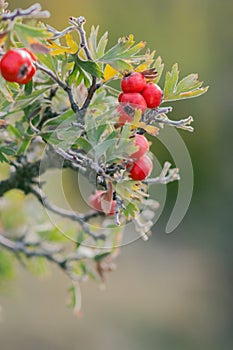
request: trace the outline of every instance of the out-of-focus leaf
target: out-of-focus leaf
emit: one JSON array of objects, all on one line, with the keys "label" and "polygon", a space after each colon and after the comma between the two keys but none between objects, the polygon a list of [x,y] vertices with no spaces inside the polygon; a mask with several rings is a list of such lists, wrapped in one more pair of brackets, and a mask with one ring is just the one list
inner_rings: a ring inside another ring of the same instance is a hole
[{"label": "out-of-focus leaf", "polygon": [[14,102],[13,94],[10,89],[10,85],[6,83],[6,82],[2,76],[0,74],[0,93],[2,93],[2,94],[6,100],[10,102]]},{"label": "out-of-focus leaf", "polygon": [[45,27],[33,27],[19,22],[15,22],[14,27],[15,32],[19,39],[25,46],[29,46],[31,41],[32,41],[32,38],[40,39],[42,40],[51,37],[51,33],[49,33]]},{"label": "out-of-focus leaf", "polygon": [[124,209],[124,214],[127,219],[130,219],[131,217],[135,217],[136,213],[140,212],[139,211],[139,209],[135,203],[131,202],[129,202],[126,206],[125,211]]},{"label": "out-of-focus leaf", "polygon": [[108,251],[106,252],[95,255],[94,259],[97,263],[98,262],[105,258],[111,254],[112,253]]},{"label": "out-of-focus leaf", "polygon": [[82,316],[81,309],[82,302],[81,291],[80,286],[78,281],[73,281],[73,285],[69,288],[69,291],[71,294],[70,306],[72,307],[76,316],[80,317]]}]

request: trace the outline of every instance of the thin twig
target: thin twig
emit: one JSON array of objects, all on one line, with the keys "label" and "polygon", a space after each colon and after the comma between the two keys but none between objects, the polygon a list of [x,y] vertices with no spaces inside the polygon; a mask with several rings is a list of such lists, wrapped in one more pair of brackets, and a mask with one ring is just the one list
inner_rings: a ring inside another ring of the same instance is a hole
[{"label": "thin twig", "polygon": [[153,184],[167,184],[171,182],[180,180],[179,169],[177,168],[170,169],[171,165],[171,163],[167,162],[166,161],[160,175],[158,177],[154,178],[149,178],[143,182],[150,185]]},{"label": "thin twig", "polygon": [[54,256],[55,254],[62,253],[60,248],[61,247],[57,248],[52,247],[52,249],[47,249],[41,246],[36,245],[36,249],[23,241],[20,240],[16,241],[11,240],[0,234],[0,245],[16,254],[21,253],[23,253],[26,257],[30,258],[35,257],[43,257],[52,262],[56,263],[60,267],[65,270],[65,264],[64,259],[60,259]]},{"label": "thin twig", "polygon": [[[82,16],[78,17],[79,18],[71,17],[69,19],[69,23],[73,25],[77,30],[79,34],[80,38],[80,47],[84,49],[87,59],[93,61],[93,58],[88,46],[85,29],[84,28],[84,24],[86,23],[86,19]],[[88,94],[81,108],[81,112],[79,116],[79,121],[82,122],[85,116],[87,109],[90,104],[95,92],[101,85],[97,84],[97,80],[95,76],[92,76],[92,83],[89,89],[88,90]]]},{"label": "thin twig", "polygon": [[86,24],[86,19],[82,16],[78,17],[78,18],[70,16],[69,19],[69,23],[71,24],[77,29],[80,36],[80,47],[84,49],[86,56],[88,60],[93,60],[91,53],[88,47],[86,36],[86,33],[84,27],[85,22]]},{"label": "thin twig", "polygon": [[105,235],[97,235],[91,231],[87,222],[90,218],[96,216],[94,212],[92,217],[91,213],[86,215],[88,216],[85,216],[85,214],[79,214],[73,211],[67,210],[59,207],[50,202],[39,188],[37,188],[31,187],[31,189],[30,193],[32,193],[46,209],[64,218],[67,218],[71,220],[79,223],[86,233],[94,239],[96,240],[100,239],[103,240],[106,238]]},{"label": "thin twig", "polygon": [[162,107],[164,108],[159,108],[153,109],[145,113],[143,117],[142,117],[144,122],[149,125],[153,124],[154,123],[160,123],[161,125],[165,124],[177,127],[188,131],[193,132],[194,128],[189,125],[193,122],[193,118],[194,117],[190,116],[187,118],[179,120],[172,120],[167,117],[167,113],[172,111],[172,107]]},{"label": "thin twig", "polygon": [[74,112],[77,113],[79,112],[79,108],[74,99],[71,88],[65,83],[56,76],[53,71],[44,66],[43,66],[37,62],[35,62],[36,68],[42,71],[51,77],[68,95],[71,107]]},{"label": "thin twig", "polygon": [[50,17],[50,12],[46,10],[47,11],[41,11],[41,5],[37,3],[29,7],[30,8],[24,9],[18,8],[13,11],[8,13],[4,13],[0,16],[1,18],[1,20],[10,20],[12,21],[19,17],[21,18],[25,17],[30,18],[46,18]]}]

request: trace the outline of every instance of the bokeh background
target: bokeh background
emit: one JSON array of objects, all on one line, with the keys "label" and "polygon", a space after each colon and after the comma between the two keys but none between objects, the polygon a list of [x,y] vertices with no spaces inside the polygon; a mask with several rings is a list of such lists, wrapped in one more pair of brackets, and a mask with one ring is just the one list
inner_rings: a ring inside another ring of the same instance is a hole
[{"label": "bokeh background", "polygon": [[[165,235],[165,226],[173,205],[177,188],[175,183],[169,185],[166,209],[154,228],[153,237],[146,243],[140,240],[123,248],[119,257],[117,271],[108,276],[107,287],[103,292],[95,283],[90,282],[82,286],[84,316],[78,320],[65,305],[67,295],[68,281],[59,270],[53,269],[52,275],[44,279],[38,279],[19,268],[17,280],[11,286],[10,292],[0,295],[0,349],[5,350],[44,350],[83,349],[87,350],[108,349],[116,350],[120,349],[135,350],[145,349],[176,350],[229,350],[233,348],[233,311],[232,294],[233,290],[232,185],[232,120],[233,94],[232,90],[233,72],[232,68],[233,56],[233,2],[229,0],[162,0],[116,0],[82,0],[51,1],[41,0],[41,5],[51,11],[50,24],[62,29],[67,25],[67,17],[83,15],[88,19],[87,26],[100,24],[102,32],[109,29],[111,44],[121,36],[133,33],[137,40],[146,40],[150,48],[155,48],[169,69],[174,62],[179,62],[182,76],[195,71],[210,87],[209,92],[201,98],[175,103],[174,115],[182,117],[192,114],[195,119],[195,134],[181,132],[193,161],[195,184],[192,202],[185,218],[178,228],[170,235]],[[24,0],[10,1],[10,8],[25,7],[34,2]],[[161,161],[167,158],[163,149],[158,156]]]}]

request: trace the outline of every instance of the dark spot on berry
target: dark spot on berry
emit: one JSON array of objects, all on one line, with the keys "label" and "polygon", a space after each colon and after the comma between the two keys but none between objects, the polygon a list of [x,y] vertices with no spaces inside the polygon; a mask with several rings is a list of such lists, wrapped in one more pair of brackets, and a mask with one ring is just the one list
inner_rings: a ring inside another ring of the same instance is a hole
[{"label": "dark spot on berry", "polygon": [[21,66],[19,72],[18,76],[20,77],[18,78],[23,78],[27,75],[28,71],[28,66],[29,65],[25,64]]}]

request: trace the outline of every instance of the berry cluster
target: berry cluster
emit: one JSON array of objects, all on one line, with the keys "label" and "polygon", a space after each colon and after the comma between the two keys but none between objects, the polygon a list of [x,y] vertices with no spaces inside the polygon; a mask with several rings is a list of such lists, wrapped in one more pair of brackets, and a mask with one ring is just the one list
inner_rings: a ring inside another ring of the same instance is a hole
[{"label": "berry cluster", "polygon": [[0,70],[3,77],[6,81],[19,83],[20,84],[26,84],[30,82],[36,71],[35,63],[37,59],[35,55],[29,50],[25,48],[19,48],[15,49],[12,49],[6,52],[3,56],[0,62]]},{"label": "berry cluster", "polygon": [[[142,73],[135,72],[124,77],[121,82],[121,87],[123,92],[119,95],[118,100],[121,104],[128,104],[131,108],[140,109],[144,113],[147,108],[156,108],[161,104],[163,93],[159,86],[150,82],[148,84],[145,77]],[[130,155],[130,159],[126,167],[127,170],[131,179],[137,181],[141,181],[145,179],[150,175],[153,168],[153,164],[151,159],[148,155],[149,149],[149,143],[145,136],[140,134],[136,134],[133,136],[135,145],[139,148],[137,151]],[[107,192],[99,190],[89,197],[89,203],[92,208],[96,210],[104,213],[107,215],[113,215],[115,209],[116,201],[112,199],[111,203],[104,198],[106,193]],[[131,122],[134,118],[126,113],[120,105],[118,109],[120,116],[117,125],[122,126],[127,122]],[[106,206],[108,207],[106,211]]]},{"label": "berry cluster", "polygon": [[[128,104],[131,108],[136,109],[134,108],[140,109],[144,113],[147,108],[155,108],[159,106],[162,101],[163,93],[161,89],[158,85],[151,82],[147,82],[145,77],[142,73],[138,72],[134,72],[128,75],[127,75],[122,79],[121,84],[122,93],[119,94],[118,100],[123,106]],[[133,117],[126,113],[122,107],[120,106],[118,110],[120,115],[118,122],[119,126],[121,126],[128,122],[132,121]]]},{"label": "berry cluster", "polygon": [[150,158],[147,154],[149,150],[149,143],[145,136],[140,134],[137,134],[133,137],[135,137],[135,144],[138,148],[138,150],[130,156],[131,161],[129,162],[127,166],[127,170],[129,171],[129,175],[133,180],[137,181],[141,181],[143,180],[150,175],[151,172],[153,167],[153,164]]}]

